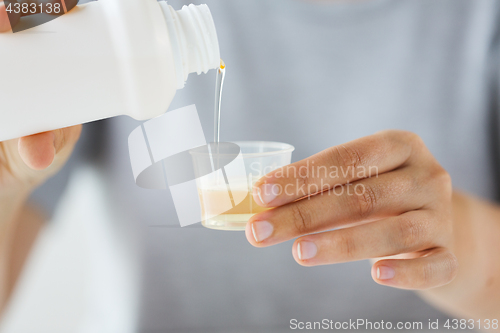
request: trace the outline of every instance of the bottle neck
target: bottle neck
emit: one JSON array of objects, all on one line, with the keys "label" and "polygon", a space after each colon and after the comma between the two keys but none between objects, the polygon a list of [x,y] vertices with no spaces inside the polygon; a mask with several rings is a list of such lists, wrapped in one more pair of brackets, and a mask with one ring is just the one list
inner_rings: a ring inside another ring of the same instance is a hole
[{"label": "bottle neck", "polygon": [[177,89],[183,88],[189,74],[194,73],[200,74],[205,73],[220,66],[220,53],[218,40],[216,31],[212,16],[207,5],[195,5],[183,6],[182,10],[176,11],[164,1],[160,1],[159,3],[163,11],[166,21],[174,58],[177,81]]}]

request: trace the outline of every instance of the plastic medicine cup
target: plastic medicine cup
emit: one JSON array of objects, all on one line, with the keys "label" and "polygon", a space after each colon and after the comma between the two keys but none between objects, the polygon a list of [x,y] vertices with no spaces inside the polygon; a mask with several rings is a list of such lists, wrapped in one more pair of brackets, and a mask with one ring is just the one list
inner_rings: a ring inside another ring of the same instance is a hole
[{"label": "plastic medicine cup", "polygon": [[259,206],[253,199],[252,192],[253,184],[262,177],[272,171],[291,163],[291,158],[294,147],[288,144],[276,142],[254,141],[245,141],[243,142],[224,142],[217,144],[213,143],[190,150],[192,158],[201,208],[201,215],[202,225],[208,228],[222,230],[244,230],[249,218],[257,213],[270,209]]}]

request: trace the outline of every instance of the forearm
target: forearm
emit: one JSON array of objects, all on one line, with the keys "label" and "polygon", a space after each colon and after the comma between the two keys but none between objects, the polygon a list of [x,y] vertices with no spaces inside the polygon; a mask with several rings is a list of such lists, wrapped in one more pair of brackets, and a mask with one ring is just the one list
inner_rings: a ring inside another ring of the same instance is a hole
[{"label": "forearm", "polygon": [[32,207],[26,204],[26,200],[29,195],[29,191],[24,189],[13,189],[0,195],[0,313],[2,312],[13,290],[26,259],[43,222],[43,217],[41,213]]},{"label": "forearm", "polygon": [[2,186],[0,185],[0,237],[2,237],[13,221],[15,221],[22,210],[28,197],[29,197],[30,191],[28,188],[21,186],[10,186],[12,185]]},{"label": "forearm", "polygon": [[453,199],[454,219],[454,228],[453,232],[454,238],[452,249],[459,262],[459,272],[456,278],[449,284],[439,288],[431,289],[422,292],[422,296],[444,310],[454,315],[469,319],[475,318],[482,319],[500,319],[500,207],[495,205],[464,194],[454,193]]}]

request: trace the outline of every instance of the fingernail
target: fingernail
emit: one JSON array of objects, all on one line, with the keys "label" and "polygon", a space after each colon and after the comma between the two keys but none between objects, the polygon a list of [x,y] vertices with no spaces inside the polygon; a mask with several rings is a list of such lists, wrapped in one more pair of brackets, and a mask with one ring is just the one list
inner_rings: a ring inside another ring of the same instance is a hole
[{"label": "fingernail", "polygon": [[278,195],[279,193],[279,189],[278,185],[274,184],[264,184],[262,185],[256,189],[256,191],[258,198],[262,204],[267,204],[274,200]]},{"label": "fingernail", "polygon": [[395,271],[393,268],[385,266],[378,266],[377,269],[377,279],[382,280],[387,280],[392,279],[395,275]]},{"label": "fingernail", "polygon": [[297,250],[298,256],[300,260],[305,260],[313,258],[317,253],[317,246],[312,242],[304,241],[300,241],[297,246]]},{"label": "fingernail", "polygon": [[254,238],[256,242],[261,242],[269,237],[273,232],[273,225],[267,221],[256,221],[251,224],[251,227]]}]

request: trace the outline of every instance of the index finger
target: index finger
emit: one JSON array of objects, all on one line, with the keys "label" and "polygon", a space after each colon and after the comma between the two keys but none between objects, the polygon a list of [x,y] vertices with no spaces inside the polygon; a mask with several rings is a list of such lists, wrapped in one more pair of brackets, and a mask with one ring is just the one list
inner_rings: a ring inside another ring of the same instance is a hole
[{"label": "index finger", "polygon": [[277,207],[311,195],[345,185],[361,179],[370,177],[393,170],[407,163],[419,146],[423,145],[420,138],[416,134],[402,131],[384,131],[373,135],[358,139],[342,145],[332,147],[310,157],[271,172],[256,182],[253,188],[253,198],[259,205],[267,207]]}]

